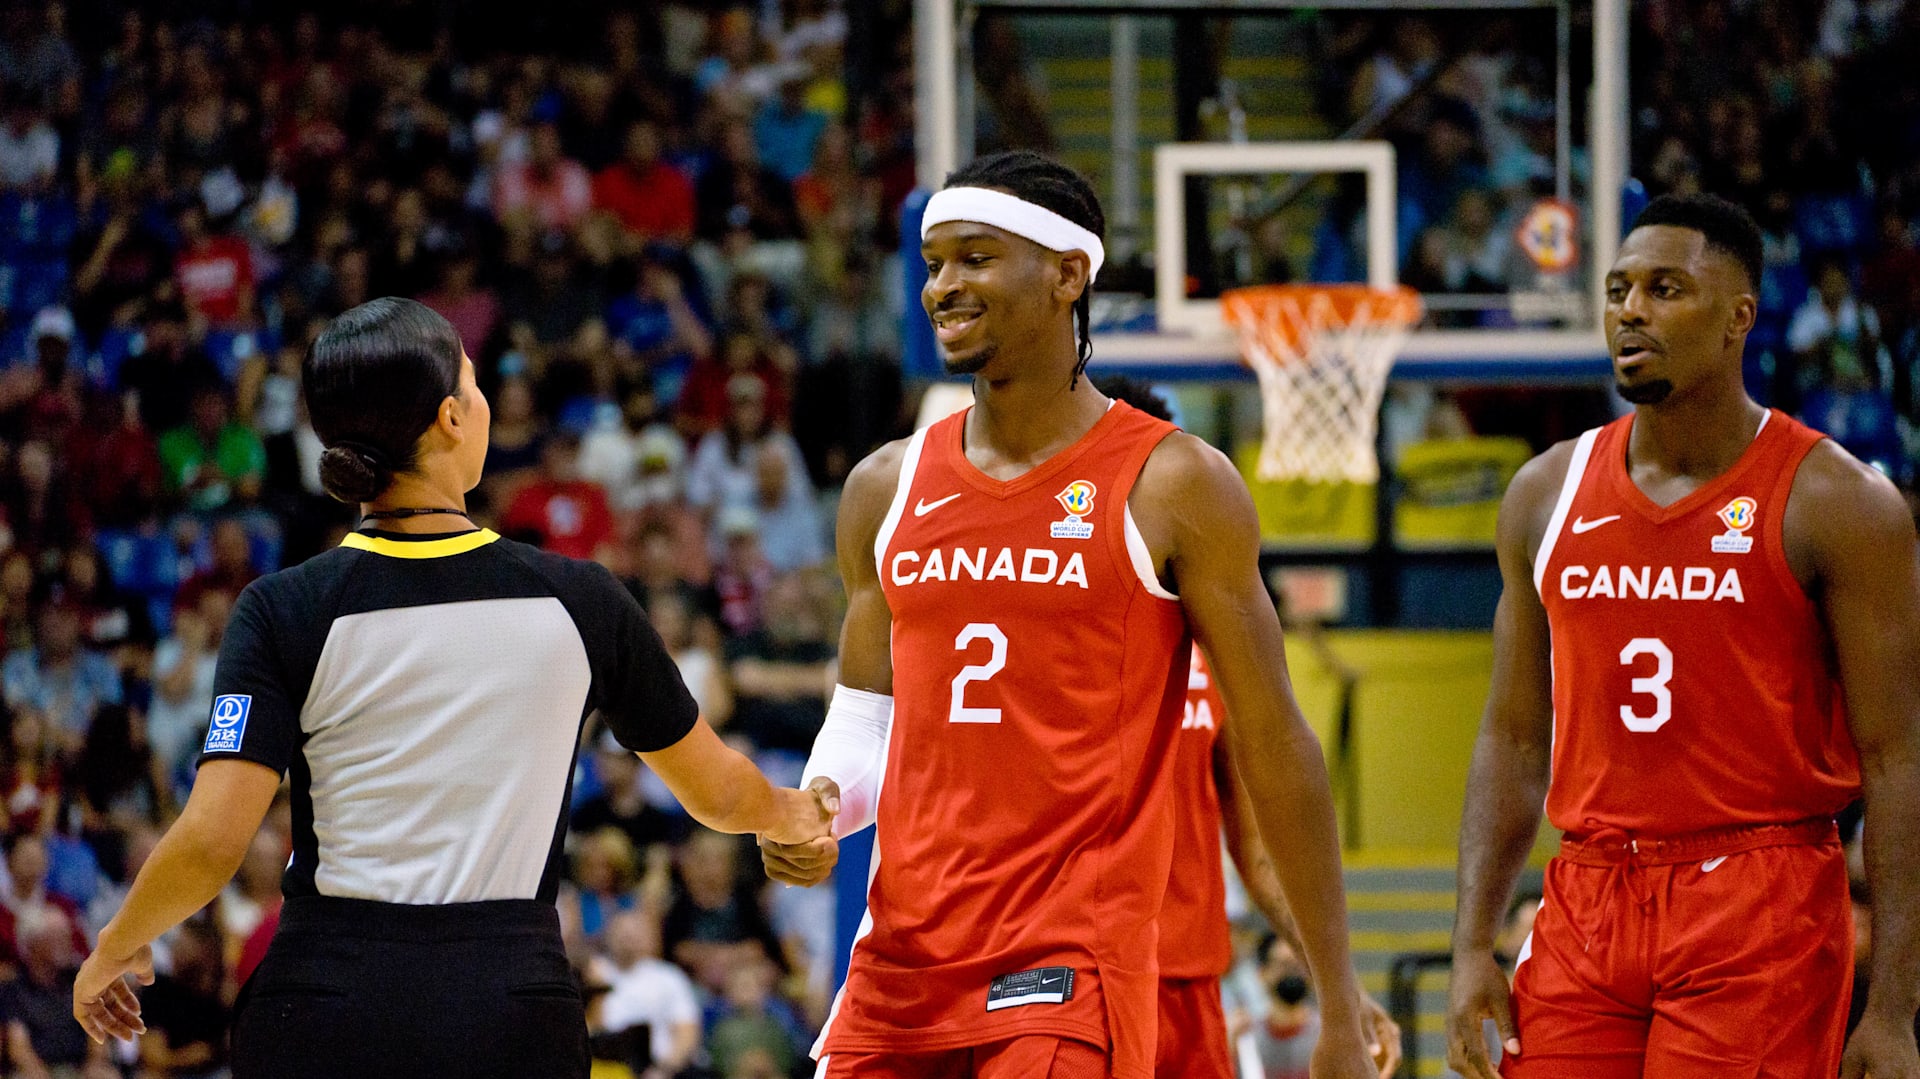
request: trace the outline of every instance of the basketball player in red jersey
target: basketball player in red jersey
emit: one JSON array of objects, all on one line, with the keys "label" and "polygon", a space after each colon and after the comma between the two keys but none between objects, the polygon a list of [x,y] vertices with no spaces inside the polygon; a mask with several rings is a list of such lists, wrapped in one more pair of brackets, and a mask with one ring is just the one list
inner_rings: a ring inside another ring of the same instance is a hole
[{"label": "basketball player in red jersey", "polygon": [[[1170,771],[1187,683],[1189,633],[1209,648],[1237,720],[1227,734],[1266,835],[1289,837],[1279,871],[1324,996],[1325,1028],[1315,1061],[1320,1079],[1372,1078],[1350,965],[1331,795],[1319,746],[1291,699],[1278,622],[1257,572],[1257,530],[1250,497],[1230,462],[1199,440],[1104,396],[1084,381],[1090,287],[1103,257],[1099,203],[1082,176],[1041,156],[1020,152],[984,158],[955,173],[929,203],[921,240],[930,277],[922,297],[951,372],[973,375],[975,406],[865,459],[847,480],[836,541],[849,598],[835,699],[808,770],[840,781],[842,833],[878,813],[868,921],[854,945],[849,975],[818,1048],[826,1077],[1151,1077],[1157,1030],[1157,921],[1169,871],[1174,823]],[[884,767],[826,761],[849,726],[886,732]],[[859,777],[885,775],[884,797],[861,791]]]},{"label": "basketball player in red jersey", "polygon": [[[1634,414],[1543,453],[1518,474],[1503,501],[1497,544],[1506,587],[1496,615],[1494,680],[1468,783],[1449,1017],[1450,1063],[1472,1079],[1492,1079],[1481,1023],[1490,1015],[1506,1048],[1497,1072],[1513,1079],[1709,1079],[1741,1077],[1920,1079],[1913,1024],[1920,996],[1920,585],[1914,524],[1894,486],[1827,439],[1746,397],[1740,367],[1761,271],[1761,233],[1744,210],[1709,195],[1656,199],[1637,220],[1607,277],[1606,328],[1618,385]],[[1847,880],[1833,814],[1864,791],[1866,867],[1875,902],[1871,986],[1865,1016],[1843,1049],[1852,948]],[[1543,804],[1564,837],[1510,991],[1491,954],[1496,925],[1531,845]]]},{"label": "basketball player in red jersey", "polygon": [[[1235,1079],[1236,1073],[1222,1003],[1221,979],[1233,963],[1222,856],[1222,839],[1253,904],[1297,954],[1305,954],[1270,858],[1261,844],[1253,810],[1234,775],[1221,734],[1227,719],[1224,698],[1200,648],[1192,649],[1184,710],[1173,769],[1176,828],[1174,862],[1159,922],[1160,992],[1156,1079]],[[1361,1004],[1372,1057],[1382,1079],[1389,1079],[1401,1061],[1400,1029],[1377,1001],[1363,994]],[[1159,419],[1172,421],[1166,405],[1148,384],[1123,376],[1101,376],[1093,381],[1101,392]]]},{"label": "basketball player in red jersey", "polygon": [[[1227,719],[1224,701],[1200,648],[1193,651],[1174,777],[1176,812],[1175,864],[1160,919],[1160,1000],[1156,1079],[1236,1079],[1221,999],[1221,978],[1232,965],[1232,951],[1226,915],[1222,839],[1252,902],[1280,937],[1300,952],[1299,938],[1270,858],[1261,846],[1252,806],[1235,778],[1221,736]],[[1401,1059],[1400,1029],[1375,999],[1363,994],[1360,1002],[1373,1061],[1380,1079],[1391,1078]]]}]

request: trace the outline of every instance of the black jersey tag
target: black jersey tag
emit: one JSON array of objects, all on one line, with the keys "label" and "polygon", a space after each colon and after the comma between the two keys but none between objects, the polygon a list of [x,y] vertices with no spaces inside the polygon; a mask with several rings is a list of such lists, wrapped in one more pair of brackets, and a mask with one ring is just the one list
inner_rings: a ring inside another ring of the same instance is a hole
[{"label": "black jersey tag", "polygon": [[1074,971],[1071,967],[1057,966],[1029,970],[995,977],[990,984],[986,1007],[987,1011],[1032,1004],[1049,1003],[1063,1003],[1072,999],[1074,984]]}]

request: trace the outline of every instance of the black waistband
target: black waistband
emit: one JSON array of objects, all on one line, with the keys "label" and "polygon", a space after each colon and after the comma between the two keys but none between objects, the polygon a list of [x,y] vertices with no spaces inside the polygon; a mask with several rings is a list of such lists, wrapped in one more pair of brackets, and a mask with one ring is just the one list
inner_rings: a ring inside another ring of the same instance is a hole
[{"label": "black waistband", "polygon": [[360,899],[325,896],[297,896],[286,899],[277,933],[283,935],[313,932],[366,938],[417,941],[529,934],[559,936],[558,912],[554,904],[537,900],[495,900],[446,904],[399,904]]}]

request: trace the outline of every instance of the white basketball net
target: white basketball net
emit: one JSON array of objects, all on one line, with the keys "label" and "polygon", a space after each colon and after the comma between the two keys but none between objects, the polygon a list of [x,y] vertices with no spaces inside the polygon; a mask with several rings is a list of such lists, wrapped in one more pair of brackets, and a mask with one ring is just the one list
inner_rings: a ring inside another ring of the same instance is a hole
[{"label": "white basketball net", "polygon": [[1234,290],[1223,297],[1229,324],[1235,326],[1246,362],[1255,370],[1263,402],[1263,439],[1257,474],[1260,479],[1374,483],[1380,474],[1375,449],[1378,415],[1389,371],[1421,309],[1417,295],[1408,289],[1382,290],[1356,286],[1310,287],[1278,286]]}]

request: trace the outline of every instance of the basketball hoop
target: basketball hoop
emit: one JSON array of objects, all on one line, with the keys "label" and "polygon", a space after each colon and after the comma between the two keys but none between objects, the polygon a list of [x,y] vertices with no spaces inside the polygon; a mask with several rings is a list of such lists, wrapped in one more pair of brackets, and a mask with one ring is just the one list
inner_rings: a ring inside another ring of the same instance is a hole
[{"label": "basketball hoop", "polygon": [[1419,293],[1408,287],[1377,288],[1350,284],[1257,286],[1227,291],[1222,297],[1225,320],[1238,332],[1245,361],[1255,370],[1263,402],[1264,433],[1258,471],[1259,479],[1375,483],[1379,474],[1375,448],[1378,414],[1388,375],[1399,349],[1423,311]]}]

